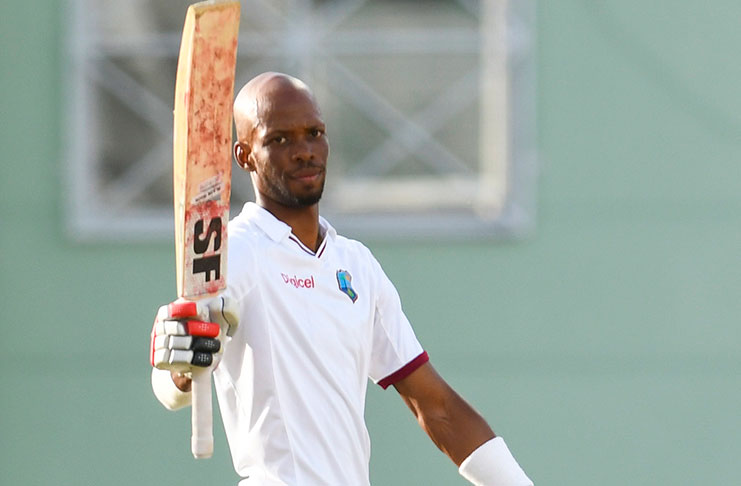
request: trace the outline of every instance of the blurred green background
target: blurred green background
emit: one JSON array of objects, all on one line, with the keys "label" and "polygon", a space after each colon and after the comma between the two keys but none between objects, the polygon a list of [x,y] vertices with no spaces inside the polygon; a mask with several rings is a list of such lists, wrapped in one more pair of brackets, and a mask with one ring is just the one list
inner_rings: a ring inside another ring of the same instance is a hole
[{"label": "blurred green background", "polygon": [[[368,242],[398,287],[407,312],[438,370],[490,420],[538,485],[658,485],[737,484],[739,475],[741,421],[740,284],[741,212],[741,95],[738,88],[741,3],[729,0],[707,2],[558,0],[538,3],[537,33],[539,186],[537,231],[522,241],[457,244]],[[63,6],[54,0],[5,0],[0,7],[0,149],[0,286],[3,339],[0,345],[0,479],[1,485],[133,485],[236,484],[222,431],[218,430],[215,458],[197,462],[189,454],[189,412],[167,413],[155,400],[149,388],[148,337],[155,308],[174,296],[172,247],[168,244],[78,244],[64,234],[62,187]],[[445,485],[466,483],[421,432],[395,392],[371,388],[366,414],[373,441],[372,478],[375,485]]]}]

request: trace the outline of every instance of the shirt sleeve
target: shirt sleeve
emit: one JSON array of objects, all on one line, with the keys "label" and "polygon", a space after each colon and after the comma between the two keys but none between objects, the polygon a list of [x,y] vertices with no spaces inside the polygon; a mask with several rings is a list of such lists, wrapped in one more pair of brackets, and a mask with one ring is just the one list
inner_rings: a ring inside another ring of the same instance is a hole
[{"label": "shirt sleeve", "polygon": [[403,312],[399,296],[394,286],[383,271],[378,262],[373,259],[378,286],[376,295],[375,310],[373,326],[373,339],[369,375],[373,382],[385,388],[406,377],[423,364],[428,361],[427,353],[421,347],[407,318]]}]

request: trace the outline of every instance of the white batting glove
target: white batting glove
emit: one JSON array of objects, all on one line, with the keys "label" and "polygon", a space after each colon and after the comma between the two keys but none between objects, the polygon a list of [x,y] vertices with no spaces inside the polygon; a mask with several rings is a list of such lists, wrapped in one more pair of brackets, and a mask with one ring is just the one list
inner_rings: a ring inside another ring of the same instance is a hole
[{"label": "white batting glove", "polygon": [[223,335],[232,336],[238,324],[238,315],[236,302],[229,298],[220,296],[214,298],[195,301],[178,300],[159,308],[152,329],[150,345],[150,362],[155,368],[183,373],[191,371],[195,366],[202,367],[217,366],[221,356]]}]

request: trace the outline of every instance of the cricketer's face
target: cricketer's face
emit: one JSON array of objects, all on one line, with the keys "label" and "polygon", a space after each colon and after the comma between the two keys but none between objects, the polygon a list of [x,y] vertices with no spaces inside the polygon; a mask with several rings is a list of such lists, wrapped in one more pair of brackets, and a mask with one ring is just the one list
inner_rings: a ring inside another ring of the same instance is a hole
[{"label": "cricketer's face", "polygon": [[258,99],[257,110],[257,118],[252,134],[250,161],[254,168],[256,190],[264,197],[286,207],[297,208],[314,205],[320,200],[323,191],[329,147],[325,126],[319,110],[312,96],[306,91],[287,88],[270,93]]}]

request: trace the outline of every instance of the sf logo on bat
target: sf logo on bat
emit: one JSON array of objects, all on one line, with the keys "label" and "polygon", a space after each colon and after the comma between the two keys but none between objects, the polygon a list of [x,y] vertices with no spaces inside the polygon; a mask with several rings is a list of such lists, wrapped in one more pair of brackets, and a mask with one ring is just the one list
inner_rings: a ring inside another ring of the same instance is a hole
[{"label": "sf logo on bat", "polygon": [[[204,219],[197,220],[194,225],[194,229],[193,250],[196,256],[193,260],[192,271],[194,275],[202,273],[205,274],[205,281],[208,282],[212,280],[212,274],[214,280],[220,279],[221,257],[220,250],[222,243],[222,218],[218,217],[211,220],[204,232],[205,223]],[[204,256],[209,248],[213,237],[213,250],[216,254]]]}]

